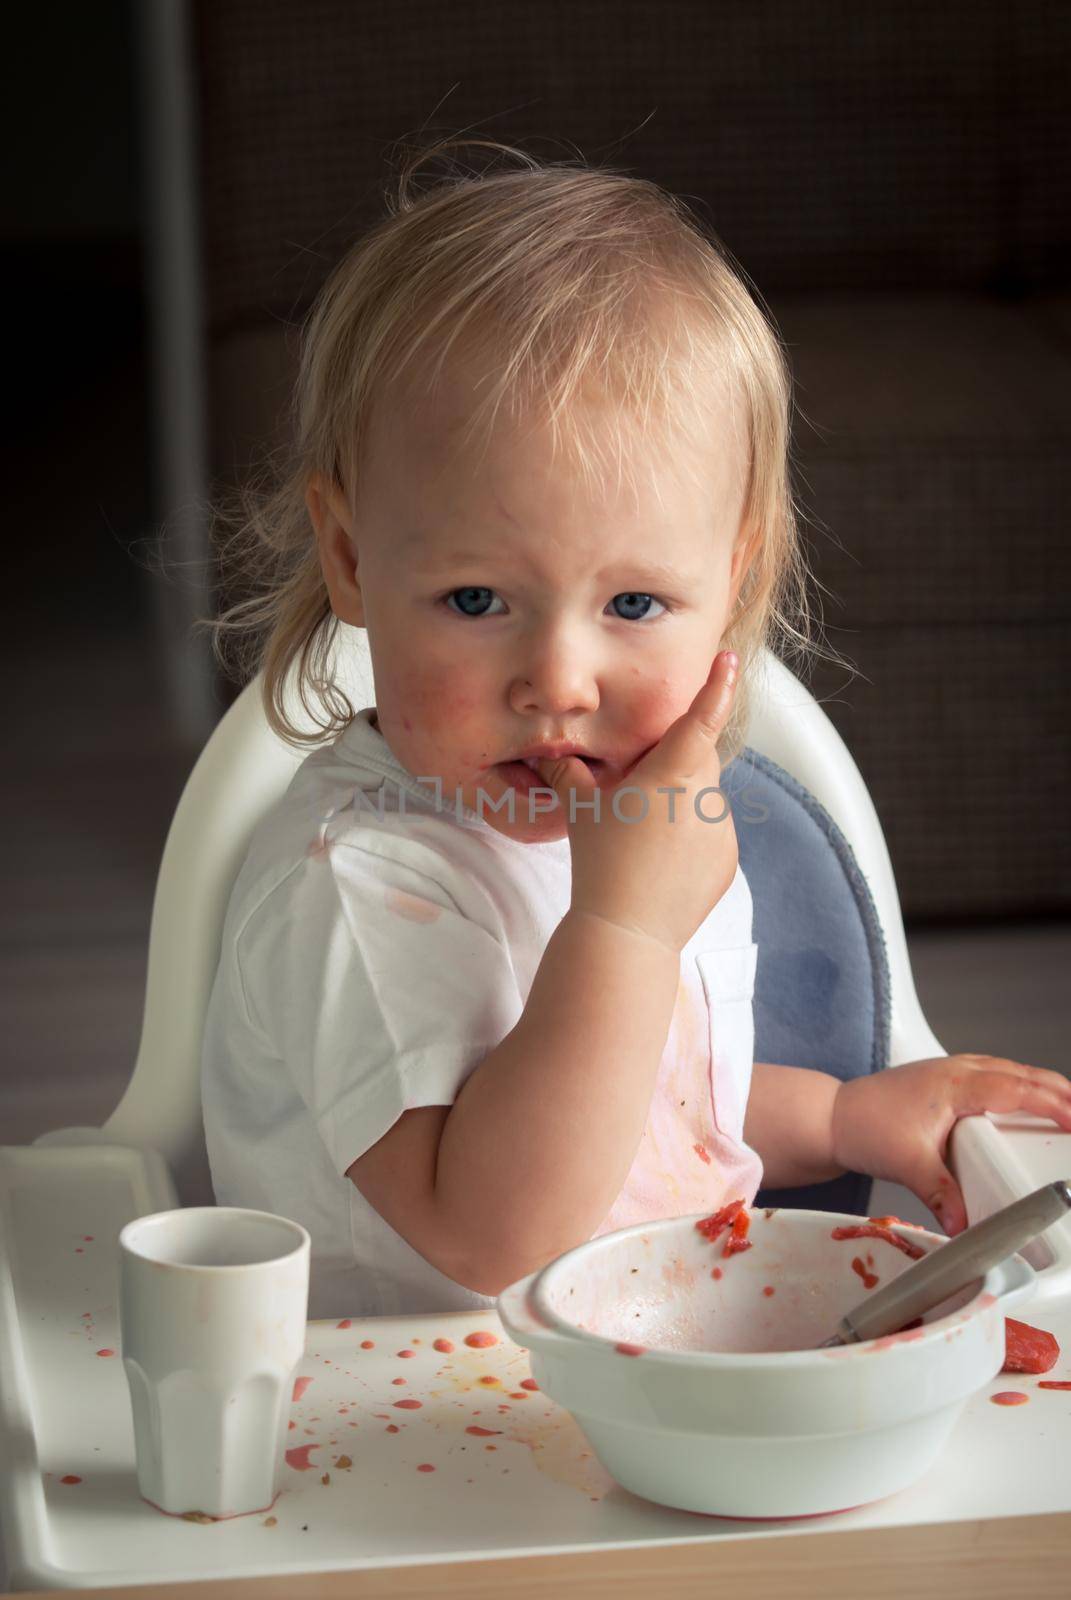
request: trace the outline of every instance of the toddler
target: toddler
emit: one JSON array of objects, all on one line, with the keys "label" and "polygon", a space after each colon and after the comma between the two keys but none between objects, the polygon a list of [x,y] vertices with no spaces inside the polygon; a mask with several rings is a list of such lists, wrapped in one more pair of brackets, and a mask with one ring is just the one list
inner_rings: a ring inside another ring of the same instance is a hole
[{"label": "toddler", "polygon": [[[305,327],[292,459],[279,483],[249,497],[229,550],[255,592],[215,623],[215,641],[254,637],[269,723],[287,741],[313,747],[280,802],[258,826],[232,892],[204,1036],[202,1087],[207,1146],[217,1202],[287,1214],[312,1235],[311,1316],[384,1315],[489,1306],[503,1287],[589,1237],[642,1221],[753,1202],[758,1186],[799,1186],[855,1170],[907,1184],[956,1233],[967,1217],[944,1156],[950,1128],[964,1114],[1022,1109],[1071,1127],[1071,1086],[1058,1073],[976,1054],[922,1061],[849,1081],[786,1064],[752,1063],[753,907],[719,777],[744,742],[751,671],[764,645],[805,645],[806,576],[788,483],[791,383],[780,343],[723,249],[676,199],[645,180],[491,146],[519,166],[449,177],[417,194],[409,161],[392,207],[331,274]],[[333,669],[348,627],[367,629],[376,705],[350,706]],[[323,708],[319,735],[291,720],[286,689],[294,681],[305,709]]]}]

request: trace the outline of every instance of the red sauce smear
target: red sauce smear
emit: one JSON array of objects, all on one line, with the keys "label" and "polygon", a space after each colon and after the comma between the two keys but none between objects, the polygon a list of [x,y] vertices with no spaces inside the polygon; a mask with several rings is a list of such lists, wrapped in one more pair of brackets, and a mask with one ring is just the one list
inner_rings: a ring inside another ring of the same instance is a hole
[{"label": "red sauce smear", "polygon": [[836,1227],[831,1232],[831,1236],[834,1240],[853,1239],[867,1237],[881,1238],[890,1243],[913,1259],[919,1259],[927,1253],[922,1246],[904,1239],[885,1226],[868,1222],[869,1223]]},{"label": "red sauce smear", "polygon": [[311,1376],[303,1376],[296,1379],[293,1386],[292,1401],[296,1402],[300,1400],[313,1380]]},{"label": "red sauce smear", "polygon": [[435,1466],[429,1463],[419,1464],[416,1470],[423,1472],[431,1472],[436,1470]]},{"label": "red sauce smear", "polygon": [[854,1257],[851,1264],[853,1269],[863,1281],[865,1287],[871,1288],[879,1282],[878,1275],[869,1272],[861,1257]]},{"label": "red sauce smear", "polygon": [[1002,1371],[1037,1373],[1046,1372],[1054,1366],[1060,1355],[1060,1348],[1056,1339],[1051,1333],[1009,1317],[1005,1318],[1006,1354]]},{"label": "red sauce smear", "polygon": [[502,1430],[490,1430],[478,1425],[471,1425],[464,1430],[468,1434],[481,1437],[488,1437],[501,1434]]},{"label": "red sauce smear", "polygon": [[705,1147],[701,1144],[697,1143],[692,1147],[706,1165],[711,1163],[711,1158]]},{"label": "red sauce smear", "polygon": [[617,1342],[614,1347],[617,1352],[627,1356],[636,1357],[645,1353],[645,1347],[636,1344],[625,1342]]},{"label": "red sauce smear", "polygon": [[336,1329],[349,1329],[352,1325],[352,1319],[344,1319],[336,1324]]},{"label": "red sauce smear", "polygon": [[416,1399],[409,1398],[397,1401],[392,1403],[395,1408],[413,1410],[422,1408],[422,1402]]},{"label": "red sauce smear", "polygon": [[472,1348],[487,1348],[495,1345],[499,1342],[497,1336],[489,1331],[478,1331],[465,1336],[464,1343]]},{"label": "red sauce smear", "polygon": [[374,1348],[374,1341],[370,1340],[365,1340],[361,1342],[361,1349],[370,1349]]},{"label": "red sauce smear", "polygon": [[454,1344],[449,1339],[443,1338],[438,1338],[433,1343],[433,1347],[436,1351],[444,1353],[450,1353],[454,1352],[455,1348]]},{"label": "red sauce smear", "polygon": [[313,1465],[308,1459],[308,1455],[311,1450],[320,1447],[315,1443],[310,1443],[301,1446],[295,1447],[285,1452],[285,1458],[288,1465],[297,1470],[310,1470]]},{"label": "red sauce smear", "polygon": [[538,1386],[533,1378],[521,1380],[520,1387],[531,1392],[538,1392]]},{"label": "red sauce smear", "polygon": [[414,1350],[408,1349],[404,1349],[397,1352],[397,1356],[400,1358],[414,1358],[416,1353]]},{"label": "red sauce smear", "polygon": [[728,1228],[729,1234],[722,1252],[724,1258],[752,1247],[746,1237],[750,1224],[750,1215],[745,1208],[745,1203],[742,1198],[730,1202],[712,1215],[695,1222],[696,1229],[712,1243]]},{"label": "red sauce smear", "polygon": [[84,1480],[79,1476],[74,1474],[68,1474],[61,1478],[60,1482],[64,1484],[75,1484],[80,1483]]},{"label": "red sauce smear", "polygon": [[1014,1391],[1002,1391],[990,1396],[992,1403],[1006,1406],[1019,1405],[1028,1402],[1029,1396],[1025,1393]]},{"label": "red sauce smear", "polygon": [[102,1348],[96,1352],[98,1357],[113,1357],[116,1353],[114,1349],[106,1348]]},{"label": "red sauce smear", "polygon": [[1056,1390],[1071,1390],[1071,1381],[1056,1381],[1040,1380],[1037,1386],[1039,1389]]}]

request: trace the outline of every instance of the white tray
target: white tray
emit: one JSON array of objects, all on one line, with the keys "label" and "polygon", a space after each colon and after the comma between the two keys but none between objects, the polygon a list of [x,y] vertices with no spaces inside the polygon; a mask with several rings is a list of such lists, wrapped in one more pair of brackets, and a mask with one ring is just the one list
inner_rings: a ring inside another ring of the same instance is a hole
[{"label": "white tray", "polygon": [[[505,1337],[494,1311],[310,1324],[301,1375],[311,1380],[292,1407],[294,1449],[305,1449],[308,1469],[289,1464],[273,1511],[211,1524],[165,1516],[139,1498],[129,1398],[119,1353],[116,1238],[130,1218],[178,1204],[169,1173],[159,1155],[116,1146],[0,1147],[0,1519],[11,1589],[82,1588],[408,1565],[445,1561],[701,1542],[1013,1516],[1071,1510],[1071,1391],[1037,1391],[1037,1377],[1004,1374],[969,1404],[936,1468],[921,1482],[875,1505],[825,1517],[757,1523],[701,1517],[660,1507],[626,1492],[603,1470],[574,1421],[544,1396],[521,1387],[529,1375],[528,1354]],[[956,1127],[957,1168],[973,1220],[1051,1177],[1071,1174],[1071,1136],[1029,1118],[973,1118]],[[1071,1225],[1065,1221],[1032,1247],[1033,1264],[1046,1269],[1036,1299],[1021,1311],[1057,1335],[1065,1354],[1047,1378],[1071,1379]],[[1027,1406],[996,1407],[987,1396],[1005,1388],[1029,1393]],[[487,1350],[465,1346],[466,1333],[495,1331],[500,1342]],[[436,1338],[452,1340],[452,1355],[433,1350]],[[399,1408],[402,1398],[420,1400],[420,1408]]]}]

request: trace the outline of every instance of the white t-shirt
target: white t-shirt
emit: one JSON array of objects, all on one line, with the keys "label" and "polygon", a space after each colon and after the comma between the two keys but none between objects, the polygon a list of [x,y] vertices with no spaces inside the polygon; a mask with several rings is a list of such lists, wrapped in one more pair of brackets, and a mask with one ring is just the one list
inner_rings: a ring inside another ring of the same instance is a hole
[{"label": "white t-shirt", "polygon": [[[467,1076],[518,1022],[548,940],[570,905],[570,842],[527,844],[507,838],[470,810],[418,783],[396,760],[366,707],[335,741],[306,757],[281,801],[258,823],[230,898],[203,1039],[202,1098],[207,1148],[217,1204],[266,1210],[298,1220],[312,1236],[309,1317],[385,1315],[480,1308],[496,1303],[444,1275],[387,1224],[344,1173],[410,1107],[452,1104]],[[761,1162],[742,1139],[753,1051],[752,999],[756,962],[750,889],[739,868],[732,884],[682,953],[679,991],[646,1127],[624,1187],[595,1236],[640,1221],[709,1211],[739,1196],[750,1205],[761,1180]]]}]

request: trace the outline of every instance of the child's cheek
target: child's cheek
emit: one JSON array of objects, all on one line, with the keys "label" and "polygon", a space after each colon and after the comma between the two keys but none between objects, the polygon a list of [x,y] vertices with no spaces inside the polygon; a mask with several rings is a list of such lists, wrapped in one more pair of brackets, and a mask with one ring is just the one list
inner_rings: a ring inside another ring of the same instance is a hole
[{"label": "child's cheek", "polygon": [[[473,725],[486,716],[487,696],[474,681],[471,670],[455,665],[444,665],[433,672],[406,670],[393,682],[390,699],[393,703],[395,721],[407,724],[414,735],[442,750],[457,751],[460,743],[481,745],[482,729]],[[477,749],[473,761],[479,762],[481,752]]]},{"label": "child's cheek", "polygon": [[645,747],[658,742],[671,724],[687,710],[693,698],[687,691],[687,687],[666,673],[655,677],[648,677],[635,685],[630,696],[629,723],[635,742]]}]

